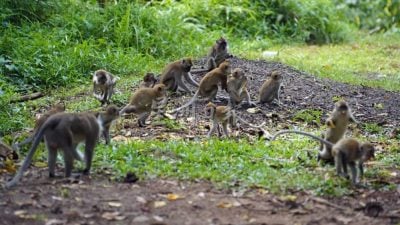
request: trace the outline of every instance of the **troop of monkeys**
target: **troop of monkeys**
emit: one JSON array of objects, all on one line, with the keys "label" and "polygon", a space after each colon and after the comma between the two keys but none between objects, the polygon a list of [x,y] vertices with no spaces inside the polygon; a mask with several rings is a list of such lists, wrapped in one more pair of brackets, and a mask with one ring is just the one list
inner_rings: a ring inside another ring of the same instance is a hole
[{"label": "troop of monkeys", "polygon": [[[164,109],[167,102],[167,90],[174,92],[181,91],[193,93],[182,80],[198,88],[189,102],[180,107],[168,112],[174,113],[190,106],[203,97],[209,102],[205,108],[210,115],[212,125],[208,133],[209,137],[222,124],[224,134],[229,137],[228,126],[236,126],[237,119],[250,126],[261,129],[262,125],[258,126],[252,125],[236,115],[234,108],[243,102],[253,107],[256,103],[252,102],[247,87],[247,78],[244,71],[239,68],[231,69],[227,41],[223,38],[219,38],[216,42],[209,53],[205,69],[192,70],[192,61],[189,57],[168,64],[163,71],[159,80],[151,73],[146,74],[142,82],[132,96],[128,105],[120,109],[113,105],[109,105],[105,112],[65,113],[63,106],[58,105],[37,120],[34,130],[34,136],[13,147],[17,148],[33,140],[33,143],[21,167],[12,180],[5,184],[7,188],[16,185],[29,165],[39,143],[44,139],[48,150],[48,156],[49,176],[54,178],[57,153],[58,149],[62,149],[64,160],[66,177],[71,176],[74,160],[85,161],[85,168],[82,174],[89,174],[95,146],[100,135],[104,136],[107,145],[110,141],[109,129],[113,121],[117,119],[120,115],[132,113],[138,115],[138,127],[145,127],[145,121],[153,111],[164,116]],[[279,131],[270,139],[274,140],[279,135],[287,133],[296,133],[311,137],[321,142],[321,146],[318,155],[318,160],[334,160],[337,175],[349,178],[347,167],[351,169],[351,180],[353,185],[357,185],[357,177],[363,177],[363,163],[373,157],[375,149],[369,142],[362,143],[353,138],[344,138],[349,122],[356,122],[348,105],[345,101],[340,101],[335,104],[334,110],[326,122],[328,128],[322,138],[305,132],[290,130]],[[116,84],[117,78],[105,70],[97,70],[93,76],[93,94],[103,105],[109,103]],[[274,70],[259,90],[259,97],[257,103],[271,103],[275,101],[280,104],[279,95],[282,77],[280,72]],[[219,87],[227,91],[229,95],[228,106],[218,106],[211,102],[216,98]],[[191,74],[200,71],[207,72],[199,83],[192,79]],[[84,158],[80,155],[76,148],[80,142],[85,143]],[[359,176],[356,167],[358,162]]]}]

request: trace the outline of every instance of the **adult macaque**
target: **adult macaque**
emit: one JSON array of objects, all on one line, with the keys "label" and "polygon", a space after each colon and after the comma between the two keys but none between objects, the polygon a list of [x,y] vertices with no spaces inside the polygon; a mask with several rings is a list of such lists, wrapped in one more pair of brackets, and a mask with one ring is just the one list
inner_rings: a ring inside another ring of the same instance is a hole
[{"label": "adult macaque", "polygon": [[221,38],[217,40],[210,50],[207,56],[206,68],[204,69],[193,70],[190,72],[194,73],[203,72],[207,71],[208,72],[216,68],[226,59],[230,58],[231,56],[228,52],[228,44],[225,38],[221,37]]},{"label": "adult macaque", "polygon": [[64,112],[65,110],[65,105],[63,104],[57,104],[54,106],[48,111],[38,118],[35,122],[33,133],[32,135],[24,140],[20,143],[14,143],[12,146],[12,148],[16,151],[18,151],[21,147],[21,146],[25,145],[29,143],[33,140],[34,136],[47,119],[52,115],[57,113]]},{"label": "adult macaque", "polygon": [[191,90],[187,87],[183,81],[183,77],[190,84],[196,87],[200,86],[199,85],[196,81],[194,81],[190,74],[190,70],[193,64],[191,58],[185,58],[171,63],[167,65],[161,75],[160,82],[161,83],[165,85],[167,89],[175,92],[180,88],[184,90],[186,92],[191,92]]},{"label": "adult macaque", "polygon": [[334,157],[337,175],[346,177],[347,178],[349,177],[347,171],[347,166],[350,167],[352,175],[352,184],[355,185],[357,184],[357,174],[356,165],[357,161],[360,175],[360,179],[363,175],[363,163],[374,157],[375,148],[369,142],[361,143],[355,139],[351,138],[343,138],[338,141],[335,144],[326,140],[311,134],[305,132],[292,130],[285,130],[277,133],[273,136],[271,140],[275,140],[277,136],[287,133],[295,133],[304,135],[315,139],[319,141],[325,145],[330,147],[332,156]]},{"label": "adult macaque", "polygon": [[225,136],[229,137],[228,127],[229,123],[232,127],[237,127],[237,120],[251,127],[259,129],[263,132],[267,133],[266,131],[262,129],[263,124],[259,126],[254,125],[246,121],[237,115],[236,113],[231,107],[227,106],[217,106],[213,103],[209,102],[206,106],[205,110],[210,113],[210,118],[212,122],[212,125],[209,132],[207,136],[210,137],[215,130],[217,127],[218,129],[218,123],[222,123],[223,129]]},{"label": "adult macaque", "polygon": [[207,98],[208,101],[212,101],[216,97],[218,90],[218,84],[220,83],[222,88],[226,90],[227,90],[227,83],[226,85],[228,75],[231,71],[231,67],[229,61],[224,61],[226,62],[221,63],[218,68],[216,68],[205,75],[200,82],[199,88],[189,102],[180,107],[173,110],[169,113],[174,113],[188,107],[194,103],[197,99],[199,95]]},{"label": "adult macaque", "polygon": [[[114,92],[115,85],[118,78],[113,76],[112,74],[104,70],[98,70],[94,72],[93,77],[93,93],[94,97],[100,101],[102,105],[107,104],[109,104],[111,97]],[[100,94],[98,93],[96,92],[100,92]]]},{"label": "adult macaque", "polygon": [[70,177],[72,172],[74,159],[77,159],[82,160],[82,159],[76,148],[80,142],[85,143],[85,154],[84,158],[86,166],[83,173],[87,175],[90,173],[91,165],[95,147],[105,123],[117,119],[119,115],[117,106],[109,106],[105,114],[101,113],[96,116],[92,113],[58,113],[49,117],[39,129],[36,134],[32,145],[22,165],[13,179],[6,184],[7,189],[17,184],[22,176],[24,171],[27,169],[36,150],[42,138],[44,138],[48,151],[48,155],[49,177],[55,177],[55,170],[57,154],[60,148],[63,152],[65,168],[65,177]]},{"label": "adult macaque", "polygon": [[234,106],[241,103],[244,99],[248,105],[251,106],[255,104],[251,102],[251,101],[249,93],[246,86],[247,84],[247,78],[243,70],[239,68],[237,68],[232,71],[232,74],[228,77],[227,82],[227,90],[229,94],[230,98],[230,106]]},{"label": "adult macaque", "polygon": [[140,83],[139,88],[152,88],[157,82],[158,81],[154,73],[149,72],[143,77],[143,81]]},{"label": "adult macaque", "polygon": [[280,103],[280,97],[279,99],[281,85],[282,75],[277,71],[273,71],[270,76],[270,78],[265,81],[261,87],[259,91],[259,103],[271,103],[275,100],[277,100],[279,105]]},{"label": "adult macaque", "polygon": [[153,110],[162,110],[165,106],[167,101],[166,90],[166,86],[163,84],[157,84],[152,88],[141,88],[136,91],[131,98],[130,103],[126,106],[120,111],[120,115],[127,113],[127,114],[132,113],[139,115],[138,122],[139,127],[145,127],[145,121],[152,111]]}]

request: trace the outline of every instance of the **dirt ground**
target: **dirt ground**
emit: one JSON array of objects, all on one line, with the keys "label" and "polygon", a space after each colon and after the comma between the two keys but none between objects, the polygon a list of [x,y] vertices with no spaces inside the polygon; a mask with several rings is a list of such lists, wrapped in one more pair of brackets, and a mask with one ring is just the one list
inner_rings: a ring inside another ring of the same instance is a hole
[{"label": "dirt ground", "polygon": [[[125,182],[110,181],[108,173],[92,174],[90,179],[85,177],[79,180],[54,179],[50,181],[47,177],[47,168],[30,168],[21,184],[11,190],[0,190],[0,224],[149,224],[155,225],[172,224],[304,224],[312,225],[324,224],[400,224],[400,175],[390,180],[397,189],[389,191],[377,191],[370,189],[356,189],[352,195],[335,198],[322,198],[314,196],[308,192],[293,192],[281,196],[271,194],[266,190],[255,187],[247,190],[235,189],[223,189],[205,180],[187,181],[160,178],[152,180],[137,181],[130,179]],[[301,109],[320,109],[324,119],[332,108],[335,97],[344,97],[353,109],[356,119],[362,122],[376,123],[384,127],[389,137],[399,125],[400,97],[398,93],[358,86],[353,86],[311,76],[280,63],[261,61],[251,61],[232,58],[233,66],[245,69],[250,80],[248,84],[252,99],[256,99],[258,90],[268,73],[273,70],[280,70],[284,75],[284,85],[281,95],[282,105],[258,105],[261,111],[254,113],[247,113],[246,108],[238,109],[238,114],[253,123],[267,122],[266,128],[272,132],[282,128],[305,122],[292,120],[293,115]],[[119,137],[132,138],[167,138],[165,133],[187,139],[207,134],[207,120],[203,111],[204,103],[198,103],[197,107],[199,126],[195,126],[192,120],[188,120],[186,115],[179,117],[179,122],[185,126],[177,129],[154,124],[138,130],[135,119],[119,122],[113,132],[115,142]],[[173,95],[168,107],[179,106],[190,98],[185,95]],[[1,175],[0,181],[2,185],[11,175]],[[204,74],[194,74],[195,79],[199,80]],[[250,135],[256,136],[255,131],[249,130]],[[310,123],[311,126],[318,127],[319,123]],[[204,58],[196,63],[204,62]],[[225,100],[218,104],[226,104]],[[362,127],[358,126],[362,133]]]}]

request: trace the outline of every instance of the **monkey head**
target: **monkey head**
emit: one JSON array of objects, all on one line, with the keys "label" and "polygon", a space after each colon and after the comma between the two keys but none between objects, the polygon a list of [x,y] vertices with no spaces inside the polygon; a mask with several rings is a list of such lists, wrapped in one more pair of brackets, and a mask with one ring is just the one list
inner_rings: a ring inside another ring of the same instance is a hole
[{"label": "monkey head", "polygon": [[374,146],[370,143],[366,142],[367,143],[363,143],[360,148],[361,149],[361,153],[362,155],[361,160],[364,162],[369,160],[375,158],[375,150]]},{"label": "monkey head", "polygon": [[189,58],[183,58],[181,61],[181,65],[184,72],[190,72],[192,65],[193,67],[192,59],[188,57]]},{"label": "monkey head", "polygon": [[166,95],[166,86],[163,84],[157,84],[152,88],[155,90],[157,98],[158,97],[162,97]]},{"label": "monkey head", "polygon": [[211,116],[211,112],[213,108],[215,111],[216,105],[214,103],[210,102],[205,106],[204,110],[206,114],[206,116]]},{"label": "monkey head", "polygon": [[272,79],[278,81],[282,79],[282,75],[277,71],[272,71],[270,76],[271,76]]},{"label": "monkey head", "polygon": [[232,72],[232,76],[237,79],[238,79],[244,76],[244,72],[243,69],[239,68],[235,68]]},{"label": "monkey head", "polygon": [[150,72],[146,73],[146,74],[143,79],[144,82],[154,82],[156,81],[155,74]]},{"label": "monkey head", "polygon": [[227,42],[225,38],[221,37],[219,38],[221,39],[216,40],[217,48],[220,50],[225,50],[227,47]]},{"label": "monkey head", "polygon": [[118,118],[119,114],[119,110],[117,106],[113,105],[109,105],[106,109],[106,114],[112,116],[113,120],[114,119]]},{"label": "monkey head", "polygon": [[229,61],[228,60],[224,60],[219,66],[218,69],[219,67],[224,74],[227,74],[231,73],[231,66]]},{"label": "monkey head", "polygon": [[103,70],[99,70],[95,72],[95,78],[94,76],[93,81],[97,83],[98,84],[105,84],[107,81],[107,72]]},{"label": "monkey head", "polygon": [[347,102],[343,100],[341,100],[335,103],[336,110],[337,109],[341,114],[346,115],[347,115],[347,114],[349,110],[349,108]]}]

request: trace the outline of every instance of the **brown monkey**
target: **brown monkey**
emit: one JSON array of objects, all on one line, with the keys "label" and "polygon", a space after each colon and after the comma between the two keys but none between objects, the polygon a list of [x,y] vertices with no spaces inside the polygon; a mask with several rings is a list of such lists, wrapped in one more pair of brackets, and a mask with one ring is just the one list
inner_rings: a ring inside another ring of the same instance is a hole
[{"label": "brown monkey", "polygon": [[236,113],[231,107],[227,106],[217,106],[213,103],[209,102],[206,106],[205,110],[210,113],[210,117],[212,121],[212,125],[210,130],[207,136],[210,137],[213,132],[214,132],[217,127],[218,129],[218,122],[221,122],[223,127],[223,131],[225,135],[225,136],[229,137],[228,128],[229,123],[232,127],[237,125],[237,119],[247,125],[251,127],[259,129],[264,132],[267,133],[266,131],[262,129],[262,126],[264,126],[264,122],[261,126],[256,126],[246,121],[237,115]]},{"label": "brown monkey", "polygon": [[[114,87],[115,89],[116,82],[119,78],[115,77],[110,73],[104,70],[98,70],[94,72],[93,77],[93,93],[94,97],[98,99],[101,103],[102,105],[107,104],[109,104],[111,97],[114,92]],[[96,92],[100,92],[100,94],[98,93]]]},{"label": "brown monkey", "polygon": [[58,149],[62,149],[64,158],[65,170],[65,177],[70,177],[72,172],[74,159],[82,159],[76,149],[77,145],[83,141],[85,144],[85,156],[84,158],[86,166],[83,173],[89,175],[95,146],[102,130],[105,122],[116,119],[119,115],[117,106],[109,106],[105,114],[98,114],[97,117],[92,113],[58,113],[51,116],[47,119],[37,132],[32,145],[22,165],[17,173],[12,180],[5,184],[7,188],[11,187],[17,184],[23,173],[28,167],[41,139],[44,138],[48,151],[48,155],[49,177],[55,177],[55,170],[57,154]]},{"label": "brown monkey", "polygon": [[227,76],[230,72],[231,71],[231,67],[229,61],[224,61],[226,62],[221,63],[218,68],[216,68],[205,75],[200,82],[199,88],[189,102],[180,107],[173,110],[168,113],[174,113],[188,107],[194,103],[197,99],[199,95],[208,98],[208,101],[212,101],[216,96],[218,91],[218,83],[221,83],[221,87],[226,90],[227,90]]},{"label": "brown monkey", "polygon": [[180,88],[184,90],[186,92],[191,92],[189,88],[187,87],[183,81],[183,76],[187,82],[192,85],[196,87],[200,86],[199,85],[196,81],[194,81],[190,74],[190,70],[193,64],[191,58],[183,58],[183,59],[173,62],[167,65],[164,69],[161,75],[160,82],[166,86],[167,90],[171,90],[175,92]]},{"label": "brown monkey", "polygon": [[140,83],[139,88],[152,88],[157,82],[157,81],[156,77],[154,73],[149,72],[143,77],[143,81]]},{"label": "brown monkey", "polygon": [[[326,121],[326,125],[329,127],[323,136],[324,139],[334,144],[344,137],[344,135],[347,130],[349,122],[357,122],[353,116],[351,110],[346,101],[342,100],[335,103],[334,109],[329,117]],[[331,151],[331,147],[321,144],[320,149],[318,156],[318,160],[322,159],[326,161],[331,161],[333,158]]]},{"label": "brown monkey", "polygon": [[[105,140],[106,145],[108,145],[110,142],[110,138],[109,131],[111,126],[115,120],[119,115],[119,110],[116,106],[112,105],[112,106],[107,107],[105,112],[98,112],[94,113],[95,117],[97,118],[101,118],[102,128],[101,132]],[[116,115],[117,113],[117,117]]]},{"label": "brown monkey", "polygon": [[363,175],[363,163],[371,158],[375,158],[374,157],[375,148],[371,144],[367,142],[363,143],[358,142],[356,139],[350,138],[343,138],[338,141],[335,144],[331,142],[311,134],[305,132],[292,130],[284,130],[277,133],[273,136],[271,140],[275,140],[277,136],[287,133],[295,133],[304,135],[315,139],[319,141],[325,145],[325,146],[329,146],[332,150],[331,154],[332,154],[335,160],[335,163],[337,175],[342,176],[348,177],[347,170],[347,166],[349,166],[351,170],[352,174],[352,184],[356,185],[357,173],[355,166],[355,164],[358,160],[358,165],[360,172],[360,177],[364,176]]},{"label": "brown monkey", "polygon": [[228,52],[228,44],[225,38],[221,37],[221,38],[217,40],[210,50],[207,56],[206,68],[204,69],[200,69],[190,71],[193,73],[205,72],[208,72],[216,68],[226,59],[230,58],[231,56]]},{"label": "brown monkey", "polygon": [[271,76],[269,79],[264,82],[259,91],[259,103],[272,103],[275,99],[279,102],[277,103],[280,104],[280,97],[279,99],[281,85],[282,75],[277,71],[273,71],[270,76]]},{"label": "brown monkey", "polygon": [[246,86],[247,84],[247,78],[243,70],[239,68],[236,68],[228,78],[227,83],[227,88],[230,98],[230,105],[235,106],[235,105],[240,103],[245,99],[247,104],[249,105],[253,105],[255,104],[251,102],[249,93]]},{"label": "brown monkey", "polygon": [[141,88],[136,91],[131,98],[130,103],[126,106],[120,111],[120,115],[127,113],[134,113],[139,115],[138,122],[139,127],[145,126],[145,121],[150,114],[152,110],[162,110],[165,106],[167,101],[166,92],[166,86],[163,84],[157,84],[152,88]]},{"label": "brown monkey", "polygon": [[20,147],[29,143],[33,140],[34,136],[36,133],[47,119],[52,115],[57,113],[64,112],[65,110],[65,105],[60,103],[61,104],[57,104],[54,106],[48,111],[38,118],[35,123],[32,136],[29,137],[24,140],[20,143],[14,143],[12,146],[12,148],[16,151],[17,151],[21,148]]}]

